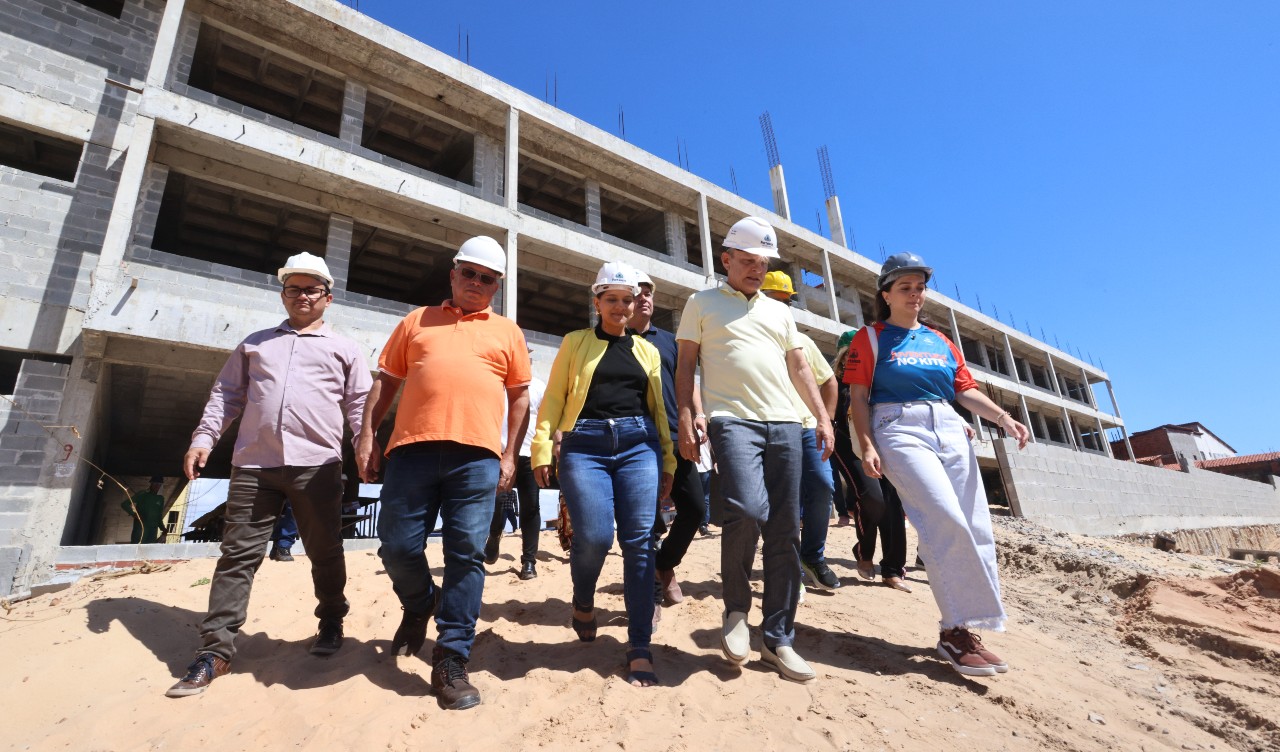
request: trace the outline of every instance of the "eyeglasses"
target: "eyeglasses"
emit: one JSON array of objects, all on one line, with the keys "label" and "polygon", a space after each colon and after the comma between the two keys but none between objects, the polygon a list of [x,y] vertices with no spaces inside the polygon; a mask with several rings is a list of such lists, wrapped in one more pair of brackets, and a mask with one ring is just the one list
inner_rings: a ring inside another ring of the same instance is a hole
[{"label": "eyeglasses", "polygon": [[463,278],[469,280],[474,279],[478,279],[481,284],[486,285],[491,285],[497,282],[499,278],[497,275],[489,274],[478,272],[471,268],[458,266],[457,270]]},{"label": "eyeglasses", "polygon": [[286,298],[295,299],[304,295],[309,299],[317,299],[330,293],[328,287],[308,287],[304,288],[295,286],[284,286],[283,293]]}]

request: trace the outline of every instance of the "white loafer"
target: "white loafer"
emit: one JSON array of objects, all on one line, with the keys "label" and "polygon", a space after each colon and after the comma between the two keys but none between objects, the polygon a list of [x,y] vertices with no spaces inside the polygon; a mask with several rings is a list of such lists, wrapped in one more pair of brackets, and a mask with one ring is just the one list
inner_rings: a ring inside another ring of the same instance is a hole
[{"label": "white loafer", "polygon": [[747,614],[742,612],[730,612],[724,617],[722,631],[722,649],[726,658],[737,665],[745,664],[750,656],[750,634],[747,622]]},{"label": "white loafer", "polygon": [[816,679],[816,674],[804,660],[789,646],[780,646],[775,650],[771,650],[766,646],[762,645],[762,659],[776,667],[784,678],[795,682],[806,683]]}]

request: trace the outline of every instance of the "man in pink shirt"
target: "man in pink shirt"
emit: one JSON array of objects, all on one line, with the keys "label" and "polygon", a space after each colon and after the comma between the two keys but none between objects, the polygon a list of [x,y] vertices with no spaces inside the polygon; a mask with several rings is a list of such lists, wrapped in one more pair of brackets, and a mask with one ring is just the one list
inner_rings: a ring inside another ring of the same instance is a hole
[{"label": "man in pink shirt", "polygon": [[264,557],[276,521],[286,500],[292,504],[305,550],[311,562],[319,629],[309,651],[315,656],[336,653],[343,641],[342,622],[350,607],[344,595],[346,576],[341,527],[343,421],[358,436],[372,376],[359,345],[329,328],[322,318],[332,299],[332,278],[323,259],[305,252],[290,258],[278,272],[287,319],[276,327],[251,334],[233,352],[217,377],[183,462],[189,480],[198,478],[214,445],[237,418],[241,418],[233,456],[220,557],[211,583],[209,612],[199,627],[203,644],[184,678],[168,690],[167,697],[181,697],[202,693],[215,678],[228,672],[235,650],[234,639],[245,622],[253,578]]}]

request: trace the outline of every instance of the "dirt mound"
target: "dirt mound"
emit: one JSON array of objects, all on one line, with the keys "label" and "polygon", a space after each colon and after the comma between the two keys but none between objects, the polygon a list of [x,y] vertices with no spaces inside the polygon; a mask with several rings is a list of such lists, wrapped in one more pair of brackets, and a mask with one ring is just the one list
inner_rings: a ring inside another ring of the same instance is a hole
[{"label": "dirt mound", "polygon": [[1188,579],[1150,583],[1137,595],[1125,604],[1124,611],[1129,621],[1160,629],[1160,624],[1186,637],[1196,634],[1198,646],[1221,653],[1227,657],[1274,664],[1280,670],[1280,572],[1264,568],[1239,571],[1234,575],[1207,579]]}]

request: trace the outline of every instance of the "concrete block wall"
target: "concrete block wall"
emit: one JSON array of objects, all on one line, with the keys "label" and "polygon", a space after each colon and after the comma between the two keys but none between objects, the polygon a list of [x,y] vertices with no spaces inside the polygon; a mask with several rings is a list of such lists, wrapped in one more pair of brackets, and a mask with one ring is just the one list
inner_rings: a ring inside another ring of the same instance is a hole
[{"label": "concrete block wall", "polygon": [[0,98],[5,101],[4,116],[23,126],[84,145],[81,161],[74,180],[65,181],[0,166],[0,316],[16,324],[0,331],[0,347],[63,353],[79,328],[80,317],[66,309],[83,310],[88,300],[91,271],[95,268],[119,178],[121,150],[127,139],[139,96],[106,80],[135,84],[145,76],[163,7],[161,0],[127,1],[119,20],[71,0],[10,0],[0,5]]},{"label": "concrete block wall", "polygon": [[16,576],[30,556],[32,545],[26,534],[29,515],[40,496],[40,481],[50,466],[56,475],[74,467],[74,462],[67,463],[60,454],[62,443],[45,428],[57,424],[69,371],[67,364],[27,360],[21,366],[13,395],[0,402],[0,501],[0,596],[9,596]]},{"label": "concrete block wall", "polygon": [[1001,439],[994,442],[999,463],[1008,485],[1014,513],[1061,531],[1097,535],[1156,532],[1164,530],[1239,526],[1280,523],[1280,491],[1269,485],[1193,468],[1189,473],[1155,468],[1047,444],[1030,444],[1020,452],[1011,440]]}]

